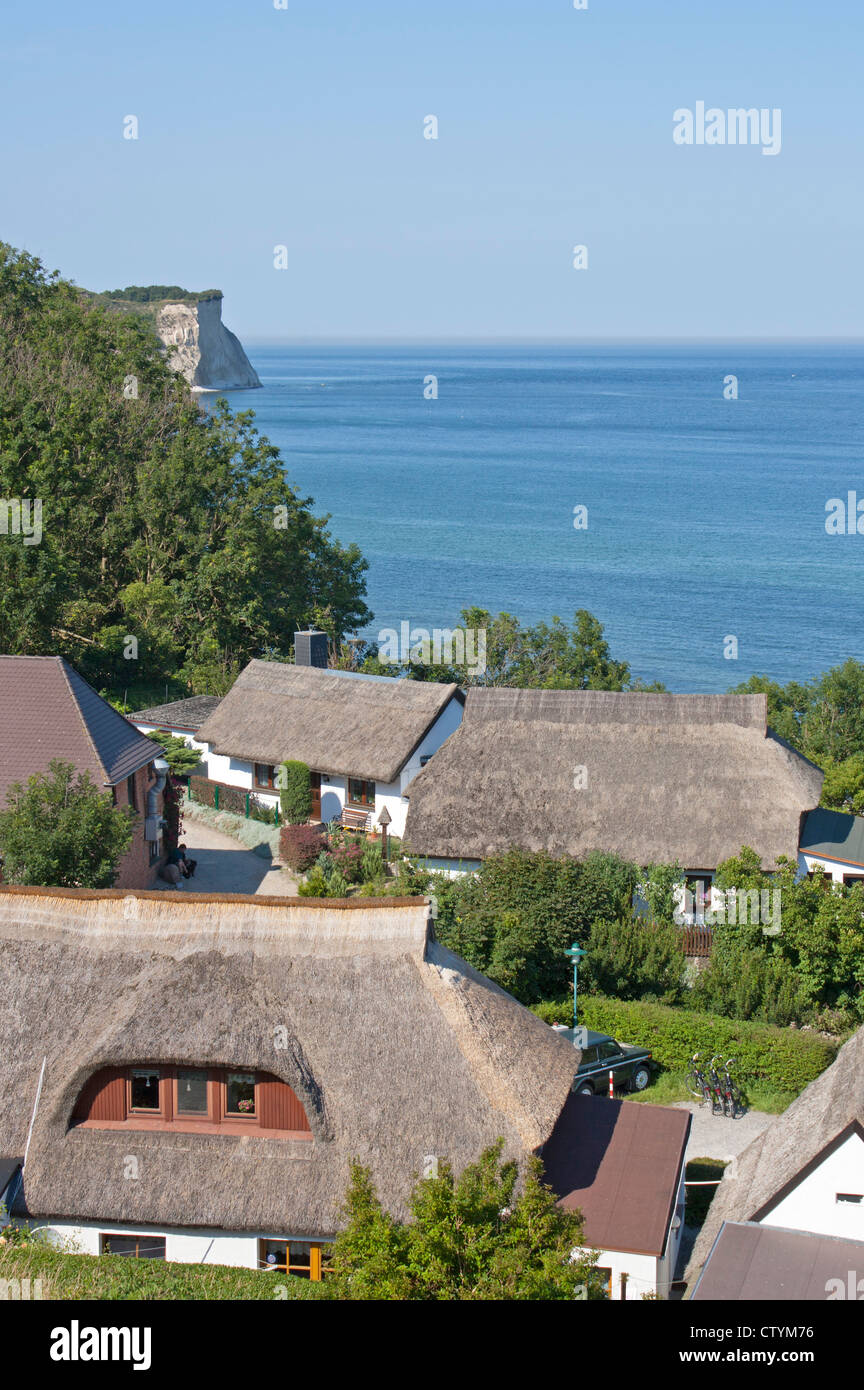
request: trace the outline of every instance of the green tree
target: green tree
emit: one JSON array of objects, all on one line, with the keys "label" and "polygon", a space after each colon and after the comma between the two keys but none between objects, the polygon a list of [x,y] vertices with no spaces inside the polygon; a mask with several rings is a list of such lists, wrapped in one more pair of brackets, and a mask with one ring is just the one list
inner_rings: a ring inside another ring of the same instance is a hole
[{"label": "green tree", "polygon": [[8,789],[6,810],[0,811],[0,851],[5,881],[13,884],[89,888],[109,888],[115,883],[119,862],[131,844],[135,814],[129,807],[114,807],[110,796],[97,790],[87,773],[77,775],[72,764],[53,759],[47,773],[30,777],[25,787],[16,782]]},{"label": "green tree", "polygon": [[200,762],[200,752],[186,743],[182,737],[173,735],[166,731],[158,730],[145,735],[150,739],[160,745],[171,772],[175,777],[183,777],[193,772]]},{"label": "green tree", "polygon": [[541,1161],[533,1157],[523,1165],[521,1185],[518,1165],[501,1160],[503,1145],[499,1140],[456,1178],[449,1163],[441,1160],[437,1174],[417,1181],[410,1201],[411,1221],[398,1223],[383,1210],[368,1169],[354,1162],[344,1211],[345,1227],[331,1247],[332,1278],[329,1282],[329,1295],[341,1299],[432,1300],[573,1300],[583,1287],[588,1297],[602,1298],[598,1280],[591,1272],[597,1253],[583,1249],[581,1213],[563,1211],[543,1181]]},{"label": "green tree", "polygon": [[280,765],[280,806],[282,819],[285,824],[304,824],[310,819],[312,807],[310,770],[307,764],[298,760],[287,760]]},{"label": "green tree", "polygon": [[599,994],[624,1000],[647,999],[666,1004],[679,1003],[683,993],[685,961],[680,930],[672,925],[631,915],[614,921],[598,919],[592,924],[587,944],[587,955],[580,968],[580,992]]},{"label": "green tree", "polygon": [[[157,686],[178,676],[186,690],[220,694],[250,657],[289,651],[294,631],[324,609],[339,638],[373,617],[364,603],[366,563],[356,546],[342,546],[327,533],[326,518],[313,515],[310,501],[289,485],[278,450],[255,430],[252,412],[234,414],[224,401],[202,412],[184,380],[170,371],[151,320],[139,313],[122,313],[45,271],[38,260],[0,243],[0,497],[42,499],[42,537],[37,545],[11,534],[0,548],[0,651],[63,654],[95,685]],[[137,655],[131,654],[127,637],[137,642]]]}]

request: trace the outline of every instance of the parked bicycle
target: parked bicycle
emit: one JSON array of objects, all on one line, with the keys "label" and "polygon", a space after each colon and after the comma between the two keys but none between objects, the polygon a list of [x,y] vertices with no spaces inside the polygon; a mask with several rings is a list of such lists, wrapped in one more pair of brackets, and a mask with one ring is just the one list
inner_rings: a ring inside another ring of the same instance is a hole
[{"label": "parked bicycle", "polygon": [[691,1060],[690,1067],[686,1080],[687,1088],[694,1097],[700,1100],[700,1104],[712,1103],[712,1114],[714,1110],[714,1098],[710,1084],[700,1066],[700,1054],[694,1054]]},{"label": "parked bicycle", "polygon": [[736,1059],[730,1056],[724,1063],[723,1088],[724,1094],[724,1112],[728,1117],[736,1118],[738,1114],[743,1114],[745,1108],[742,1095],[730,1073],[730,1066],[735,1064]]}]

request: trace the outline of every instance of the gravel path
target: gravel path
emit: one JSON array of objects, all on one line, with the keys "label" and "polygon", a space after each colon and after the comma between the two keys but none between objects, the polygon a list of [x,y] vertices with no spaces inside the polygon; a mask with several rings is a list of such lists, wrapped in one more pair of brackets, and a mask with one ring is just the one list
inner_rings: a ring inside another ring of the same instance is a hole
[{"label": "gravel path", "polygon": [[[297,894],[297,881],[293,876],[258,852],[250,850],[232,838],[200,822],[195,822],[190,815],[184,824],[183,839],[190,857],[198,860],[194,878],[181,881],[180,887],[185,891],[201,893],[232,893],[289,896]],[[158,888],[170,888],[166,882],[157,879]]]},{"label": "gravel path", "polygon": [[730,1160],[738,1155],[760,1134],[774,1124],[778,1116],[757,1111],[749,1111],[733,1119],[718,1115],[712,1116],[707,1106],[703,1107],[695,1102],[677,1102],[673,1108],[690,1110],[693,1117],[686,1155],[687,1160],[697,1157],[706,1157],[724,1160]]}]

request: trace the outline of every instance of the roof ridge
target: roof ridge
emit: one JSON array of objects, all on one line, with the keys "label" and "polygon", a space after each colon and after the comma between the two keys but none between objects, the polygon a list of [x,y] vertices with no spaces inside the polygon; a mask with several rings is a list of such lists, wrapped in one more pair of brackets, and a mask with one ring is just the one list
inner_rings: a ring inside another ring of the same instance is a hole
[{"label": "roof ridge", "polygon": [[[64,657],[58,655],[57,660],[59,664],[85,733],[86,738],[92,750],[97,763],[101,767],[104,777],[104,785],[110,785],[108,769],[96,745],[85,717],[77,694],[70,679],[70,670],[80,680],[89,685],[66,661]],[[103,698],[94,691],[98,698]]]}]

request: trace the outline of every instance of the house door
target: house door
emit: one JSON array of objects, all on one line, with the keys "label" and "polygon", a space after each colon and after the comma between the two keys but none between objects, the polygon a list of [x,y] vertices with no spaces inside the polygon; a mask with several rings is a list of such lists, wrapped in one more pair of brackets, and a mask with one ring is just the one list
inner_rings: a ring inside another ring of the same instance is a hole
[{"label": "house door", "polygon": [[310,775],[311,803],[311,817],[312,821],[321,821],[321,773],[312,771]]}]

